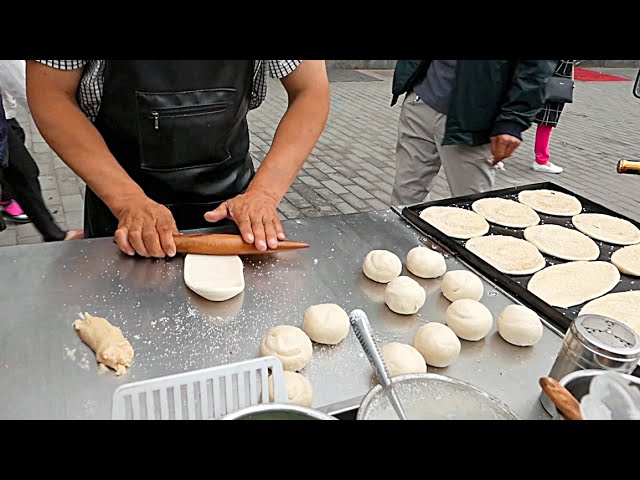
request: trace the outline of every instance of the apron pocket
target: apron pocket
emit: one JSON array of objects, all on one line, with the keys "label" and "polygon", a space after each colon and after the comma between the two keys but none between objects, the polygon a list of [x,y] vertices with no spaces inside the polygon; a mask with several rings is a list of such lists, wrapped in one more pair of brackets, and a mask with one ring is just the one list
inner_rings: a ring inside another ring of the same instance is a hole
[{"label": "apron pocket", "polygon": [[231,155],[228,148],[228,141],[232,132],[237,100],[236,89],[213,89],[165,93],[136,92],[136,102],[138,125],[138,140],[140,152],[140,166],[142,170],[153,171],[174,171],[220,165],[230,159]]}]

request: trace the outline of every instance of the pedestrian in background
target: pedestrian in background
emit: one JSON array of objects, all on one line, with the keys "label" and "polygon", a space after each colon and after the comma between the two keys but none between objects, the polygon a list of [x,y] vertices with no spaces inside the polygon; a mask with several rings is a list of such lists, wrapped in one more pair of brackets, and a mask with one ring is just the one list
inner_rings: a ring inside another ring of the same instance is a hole
[{"label": "pedestrian in background", "polygon": [[495,181],[495,166],[512,155],[522,141],[522,132],[529,128],[545,101],[545,86],[557,65],[557,60],[398,60],[394,74],[392,107],[401,94],[406,94],[400,114],[396,155],[396,174],[391,200],[394,205],[405,205],[424,202],[434,179],[442,166],[453,197],[493,190]]},{"label": "pedestrian in background", "polygon": [[7,132],[8,162],[0,173],[0,182],[2,186],[3,208],[3,214],[15,222],[22,223],[31,221],[42,236],[44,242],[79,239],[83,237],[83,230],[72,230],[66,232],[57,225],[44,202],[39,181],[39,170],[35,161],[25,146],[25,133],[15,117],[18,101],[27,108],[25,76],[25,62],[21,60],[1,60],[0,65],[0,94],[3,98],[6,107],[2,118],[6,118]]},{"label": "pedestrian in background", "polygon": [[[550,139],[553,128],[557,127],[565,102],[549,100],[547,100],[542,110],[539,111],[534,121],[537,125],[536,130],[534,152],[535,150],[535,160],[532,166],[533,171],[557,174],[563,172],[563,168],[555,164],[550,161]],[[574,73],[574,66],[575,60],[560,60],[553,76],[568,79],[573,79]]]}]

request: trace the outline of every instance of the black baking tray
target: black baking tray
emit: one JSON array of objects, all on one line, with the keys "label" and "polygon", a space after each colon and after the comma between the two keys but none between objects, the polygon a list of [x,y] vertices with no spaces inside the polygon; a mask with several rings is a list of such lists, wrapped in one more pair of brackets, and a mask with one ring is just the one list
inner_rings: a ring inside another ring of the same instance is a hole
[{"label": "black baking tray", "polygon": [[[471,210],[471,204],[478,199],[489,198],[503,198],[517,201],[519,192],[527,190],[548,189],[572,195],[581,201],[584,213],[601,213],[624,219],[640,228],[640,223],[605,207],[572,191],[551,182],[542,182],[470,195],[428,202],[404,207],[401,213],[405,219],[445,247],[454,255],[458,257],[506,291],[523,304],[534,310],[551,322],[560,330],[565,332],[576,317],[584,304],[566,309],[553,307],[528,291],[526,287],[532,275],[509,275],[502,273],[465,248],[465,240],[454,239],[441,232],[418,216],[428,206],[446,206],[463,208]],[[640,290],[640,279],[621,274],[621,280],[610,293],[634,290]],[[574,229],[571,218],[548,215],[537,212],[541,219],[540,224],[555,224]],[[496,225],[489,222],[490,229],[488,234],[508,235],[523,239],[523,229],[510,228]],[[598,260],[609,261],[613,253],[621,247],[593,239],[600,248],[600,256]],[[567,262],[551,256],[543,254],[547,266]]]}]

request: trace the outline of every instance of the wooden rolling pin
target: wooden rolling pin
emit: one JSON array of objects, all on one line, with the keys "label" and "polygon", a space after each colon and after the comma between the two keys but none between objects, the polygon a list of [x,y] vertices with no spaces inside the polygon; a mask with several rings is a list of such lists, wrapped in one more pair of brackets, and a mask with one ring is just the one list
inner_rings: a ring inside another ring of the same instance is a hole
[{"label": "wooden rolling pin", "polygon": [[580,405],[576,398],[564,387],[559,382],[552,378],[548,377],[540,378],[539,383],[545,393],[567,420],[582,420],[582,416],[580,410]]},{"label": "wooden rolling pin", "polygon": [[177,252],[194,254],[215,255],[246,255],[271,253],[306,248],[310,246],[306,243],[290,240],[278,240],[278,248],[264,251],[259,251],[254,244],[250,244],[245,242],[240,235],[226,234],[175,234],[174,239],[176,246]]}]

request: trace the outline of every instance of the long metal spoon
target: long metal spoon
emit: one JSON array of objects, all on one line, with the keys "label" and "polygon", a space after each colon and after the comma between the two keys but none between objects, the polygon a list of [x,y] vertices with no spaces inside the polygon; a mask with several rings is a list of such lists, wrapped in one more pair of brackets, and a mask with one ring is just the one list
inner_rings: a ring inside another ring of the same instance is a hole
[{"label": "long metal spoon", "polygon": [[357,309],[350,312],[349,319],[352,327],[366,355],[374,369],[376,375],[380,383],[388,393],[390,402],[399,418],[402,420],[407,420],[404,410],[393,388],[386,366],[378,349],[372,334],[371,327],[367,316],[361,309]]}]

